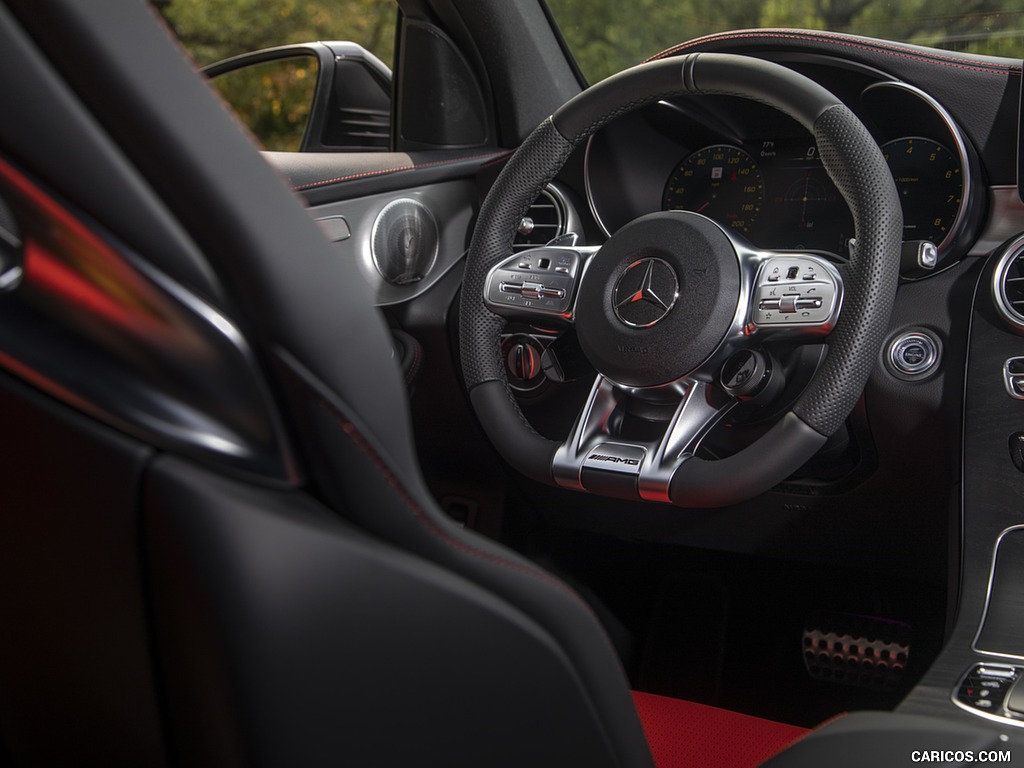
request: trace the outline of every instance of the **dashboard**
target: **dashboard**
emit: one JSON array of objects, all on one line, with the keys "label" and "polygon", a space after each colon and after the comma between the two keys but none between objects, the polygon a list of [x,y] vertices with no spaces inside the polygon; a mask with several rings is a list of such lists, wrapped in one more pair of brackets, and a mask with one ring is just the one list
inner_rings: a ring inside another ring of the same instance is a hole
[{"label": "dashboard", "polygon": [[[841,195],[825,171],[812,137],[794,121],[770,107],[726,95],[663,101],[616,121],[591,139],[586,156],[586,190],[592,213],[606,236],[638,216],[656,211],[683,210],[704,214],[759,248],[821,252],[843,261],[853,234],[853,220]],[[983,199],[977,158],[951,115],[925,91],[870,70],[835,69],[823,64],[792,65],[836,92],[861,119],[879,144],[893,175],[903,209],[905,247],[916,253],[921,243],[933,244],[933,263],[925,268],[909,265],[903,276],[912,278],[962,257],[977,233]]]},{"label": "dashboard", "polygon": [[[1007,528],[1018,525],[1024,473],[1021,403],[1024,391],[1024,314],[1009,322],[993,303],[993,285],[1004,287],[1009,307],[1024,307],[1024,209],[1016,184],[1020,63],[987,63],[912,50],[801,34],[750,41],[734,35],[693,46],[761,56],[797,69],[834,93],[862,120],[881,148],[902,203],[905,249],[889,332],[860,404],[821,454],[765,496],[722,511],[676,510],[520,484],[506,520],[521,512],[535,525],[663,547],[678,545],[701,550],[887,575],[883,591],[897,602],[908,596],[914,605],[889,609],[915,626],[915,664],[934,658],[947,638],[950,649],[904,706],[905,711],[975,719],[976,701],[960,696],[961,680],[979,661],[974,635],[988,606],[996,544]],[[855,233],[846,203],[826,173],[811,136],[791,118],[760,104],[725,95],[663,100],[616,119],[597,132],[526,213],[512,246],[517,254],[573,231],[592,247],[644,214],[675,209],[699,212],[762,249],[815,252],[841,265]],[[439,184],[432,155],[389,190],[390,171],[370,193],[324,199],[331,190],[290,171],[295,158],[272,157],[311,201],[314,217],[345,217],[352,234],[334,243],[339,257],[357,260],[393,326],[423,340],[423,359],[451,360],[458,334],[437,319],[456,317],[462,283],[458,260],[468,241],[477,191],[494,183],[502,157],[482,158],[474,179],[452,172]],[[593,372],[571,355],[573,334],[554,321],[508,323],[501,338],[500,360],[524,416],[543,437],[565,440],[588,392]],[[455,506],[479,493],[465,477],[495,477],[475,421],[438,406],[463,384],[437,362],[422,368],[414,387],[413,414],[427,477]],[[371,239],[377,217],[399,196],[428,204],[440,229],[441,254],[417,283],[379,288],[384,276]],[[767,430],[827,353],[817,347],[770,349],[783,373],[782,393],[769,409],[737,408],[701,446],[709,458],[731,455]],[[625,427],[642,437],[666,419],[664,403],[637,402],[623,418]],[[507,498],[458,513],[478,526],[497,531]],[[337,168],[328,157],[315,159],[321,180],[359,176],[361,168]],[[1024,658],[1024,647],[1000,639],[978,645],[982,653]],[[928,270],[904,258],[925,242],[935,247],[935,264]],[[993,601],[995,616],[1021,598],[1015,587],[1008,602]],[[954,631],[946,623],[959,597],[960,619]],[[947,579],[960,576],[945,606]]]}]

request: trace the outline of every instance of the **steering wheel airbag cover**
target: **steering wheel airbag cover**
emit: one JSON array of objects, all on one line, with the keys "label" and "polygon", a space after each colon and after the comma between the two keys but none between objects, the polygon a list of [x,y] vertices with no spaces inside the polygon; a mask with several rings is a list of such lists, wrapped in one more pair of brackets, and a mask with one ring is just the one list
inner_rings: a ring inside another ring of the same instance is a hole
[{"label": "steering wheel airbag cover", "polygon": [[[649,214],[626,225],[603,246],[589,266],[576,305],[577,331],[581,346],[594,367],[620,386],[645,387],[661,385],[680,379],[703,363],[718,347],[730,327],[736,311],[740,285],[739,265],[731,242],[718,225],[701,215],[674,211]],[[651,266],[675,273],[678,295],[668,296],[669,288],[660,286],[649,297],[640,289]],[[628,306],[632,298],[638,307],[651,309],[648,318],[657,322],[640,327],[628,325],[615,309]],[[629,281],[634,271],[641,274]]]}]

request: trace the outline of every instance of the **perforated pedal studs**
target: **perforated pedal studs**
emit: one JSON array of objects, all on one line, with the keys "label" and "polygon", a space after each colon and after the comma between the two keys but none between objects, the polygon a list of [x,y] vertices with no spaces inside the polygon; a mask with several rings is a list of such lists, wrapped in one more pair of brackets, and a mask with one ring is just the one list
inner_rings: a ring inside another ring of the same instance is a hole
[{"label": "perforated pedal studs", "polygon": [[892,690],[899,684],[904,675],[910,654],[910,626],[902,622],[881,618],[831,612],[817,612],[808,617],[802,637],[804,663],[808,672],[813,678],[823,681],[878,690]]}]

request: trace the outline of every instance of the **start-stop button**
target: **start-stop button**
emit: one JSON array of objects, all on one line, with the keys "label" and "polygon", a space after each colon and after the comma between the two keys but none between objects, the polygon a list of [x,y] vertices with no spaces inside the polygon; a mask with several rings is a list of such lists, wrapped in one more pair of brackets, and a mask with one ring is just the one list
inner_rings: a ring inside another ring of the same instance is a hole
[{"label": "start-stop button", "polygon": [[920,379],[928,377],[937,370],[941,357],[941,346],[939,340],[932,333],[922,330],[913,330],[900,333],[889,342],[887,360],[893,373],[903,378]]}]

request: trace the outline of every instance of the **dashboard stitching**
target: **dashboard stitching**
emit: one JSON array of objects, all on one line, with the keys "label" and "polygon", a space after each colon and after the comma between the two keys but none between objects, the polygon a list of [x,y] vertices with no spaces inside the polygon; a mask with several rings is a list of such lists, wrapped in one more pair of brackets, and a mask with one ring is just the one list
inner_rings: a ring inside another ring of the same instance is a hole
[{"label": "dashboard stitching", "polygon": [[364,178],[420,169],[442,165],[446,165],[485,158],[499,158],[503,159],[511,153],[503,152],[501,153],[489,153],[435,161],[380,169],[297,185],[291,188],[295,191],[300,191],[336,183]]},{"label": "dashboard stitching", "polygon": [[485,163],[480,166],[481,169],[491,168],[501,164],[507,161],[511,157],[511,153],[507,153],[500,156],[495,159]]},{"label": "dashboard stitching", "polygon": [[1007,75],[1021,73],[1021,68],[1010,65],[987,64],[983,62],[970,63],[939,55],[920,55],[898,47],[881,43],[857,43],[842,37],[823,34],[802,34],[794,32],[778,33],[752,32],[748,33],[710,35],[672,47],[653,56],[644,61],[654,61],[673,56],[685,50],[716,41],[763,39],[785,39],[809,42],[825,42],[851,48],[890,55],[931,64],[938,64],[954,68],[990,74]]}]

